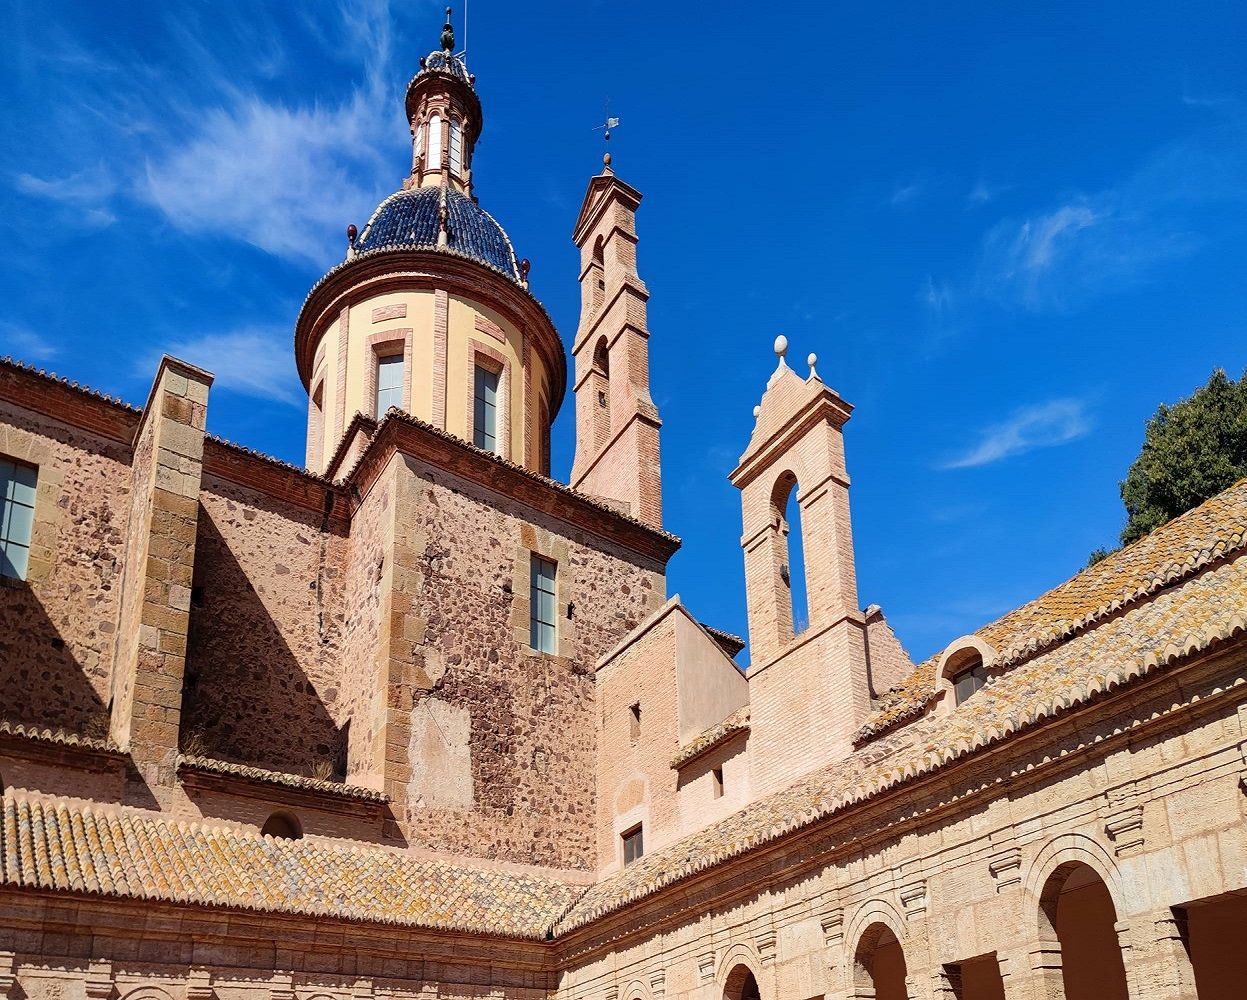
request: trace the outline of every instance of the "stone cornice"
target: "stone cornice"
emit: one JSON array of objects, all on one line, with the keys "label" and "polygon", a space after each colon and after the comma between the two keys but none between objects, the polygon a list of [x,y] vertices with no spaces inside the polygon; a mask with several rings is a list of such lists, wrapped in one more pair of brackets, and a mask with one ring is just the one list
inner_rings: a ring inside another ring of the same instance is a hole
[{"label": "stone cornice", "polygon": [[476,261],[444,249],[424,248],[416,249],[383,249],[351,259],[328,273],[311,291],[297,318],[294,343],[296,366],[305,389],[309,388],[319,331],[349,303],[386,292],[413,289],[441,289],[479,301],[507,316],[536,348],[551,379],[549,406],[551,422],[556,417],[566,391],[567,365],[563,344],[546,310],[527,290],[509,278]]},{"label": "stone cornice", "polygon": [[573,229],[573,241],[578,247],[585,238],[589,229],[597,222],[609,202],[608,193],[615,193],[633,212],[638,207],[643,197],[640,192],[615,176],[613,172],[596,175],[591,178]]},{"label": "stone cornice", "polygon": [[354,496],[364,496],[397,452],[425,461],[532,510],[565,523],[596,538],[652,560],[658,567],[664,567],[681,543],[678,537],[643,523],[569,487],[474,446],[403,411],[392,409],[384,418],[356,464],[343,479]]}]

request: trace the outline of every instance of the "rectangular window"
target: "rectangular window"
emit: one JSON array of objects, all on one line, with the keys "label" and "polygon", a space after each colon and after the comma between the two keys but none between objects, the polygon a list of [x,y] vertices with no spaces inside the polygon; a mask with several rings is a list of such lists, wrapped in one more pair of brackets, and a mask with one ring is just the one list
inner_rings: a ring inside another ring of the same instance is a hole
[{"label": "rectangular window", "polygon": [[712,769],[713,794],[713,798],[717,799],[722,797],[724,790],[724,783],[723,768],[720,766]]},{"label": "rectangular window", "polygon": [[479,365],[475,369],[474,396],[474,443],[478,448],[497,453],[497,400],[499,380],[499,373]]},{"label": "rectangular window", "polygon": [[623,859],[625,867],[640,859],[644,853],[642,826],[639,825],[622,834]]},{"label": "rectangular window", "polygon": [[556,564],[535,554],[531,556],[530,595],[530,644],[533,649],[546,653],[556,653]]},{"label": "rectangular window", "polygon": [[25,581],[27,575],[29,551],[33,528],[37,473],[36,467],[0,458],[0,575]]},{"label": "rectangular window", "polygon": [[402,354],[378,357],[376,376],[376,417],[380,420],[391,406],[403,407],[404,358]]},{"label": "rectangular window", "polygon": [[458,120],[452,119],[450,125],[450,166],[452,174],[457,177],[462,174],[462,155],[463,147],[462,126]]},{"label": "rectangular window", "polygon": [[630,708],[630,738],[634,741],[639,740],[641,729],[641,707],[639,702],[634,704]]}]

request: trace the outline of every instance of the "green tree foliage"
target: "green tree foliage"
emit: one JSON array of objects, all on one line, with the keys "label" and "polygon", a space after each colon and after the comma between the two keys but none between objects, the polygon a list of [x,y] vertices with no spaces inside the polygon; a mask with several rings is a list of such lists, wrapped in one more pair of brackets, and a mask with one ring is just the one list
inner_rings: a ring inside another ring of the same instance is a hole
[{"label": "green tree foliage", "polygon": [[1121,534],[1122,545],[1129,544],[1247,476],[1247,373],[1237,381],[1228,378],[1224,370],[1218,369],[1191,397],[1171,406],[1162,404],[1147,425],[1143,447],[1119,488],[1129,518]]}]

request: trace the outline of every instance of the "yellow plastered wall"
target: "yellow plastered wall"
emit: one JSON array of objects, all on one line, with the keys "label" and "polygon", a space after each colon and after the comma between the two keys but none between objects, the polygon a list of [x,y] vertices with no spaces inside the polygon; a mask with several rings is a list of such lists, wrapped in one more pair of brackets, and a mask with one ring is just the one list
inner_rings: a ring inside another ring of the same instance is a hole
[{"label": "yellow plastered wall", "polygon": [[[348,320],[349,339],[344,380],[340,375],[341,320],[337,316],[325,325],[323,357],[313,372],[312,389],[323,382],[323,432],[319,466],[322,470],[334,455],[345,429],[357,411],[372,416],[374,403],[371,394],[376,334],[411,329],[410,414],[440,427],[443,414],[434,412],[435,388],[439,376],[436,339],[437,292],[429,288],[386,293],[359,300],[350,306]],[[473,380],[473,343],[482,344],[505,358],[510,374],[507,402],[510,433],[508,459],[535,468],[537,457],[537,414],[547,375],[535,352],[530,352],[528,378],[523,370],[523,335],[513,323],[490,308],[452,294],[448,298],[446,369],[445,428],[454,435],[470,441],[470,414]],[[373,315],[396,311],[389,307],[405,307],[405,315],[373,320]],[[525,448],[526,423],[532,443],[530,450]],[[478,317],[483,318],[486,330],[478,330]],[[344,405],[338,406],[341,385]],[[487,330],[501,331],[500,339]]]},{"label": "yellow plastered wall", "polygon": [[[510,372],[507,402],[510,432],[508,458],[520,464],[526,464],[523,430],[526,410],[524,396],[525,382],[522,361],[522,335],[512,323],[494,310],[451,294],[449,302],[446,430],[466,440],[470,440],[470,409],[474,377],[474,341],[504,356]],[[478,316],[502,333],[502,340],[477,329]]]}]

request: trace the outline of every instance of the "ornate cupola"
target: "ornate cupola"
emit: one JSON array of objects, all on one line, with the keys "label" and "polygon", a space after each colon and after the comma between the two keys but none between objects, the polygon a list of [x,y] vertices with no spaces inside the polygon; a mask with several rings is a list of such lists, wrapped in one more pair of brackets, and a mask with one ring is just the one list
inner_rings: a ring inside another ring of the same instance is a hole
[{"label": "ornate cupola", "polygon": [[405,108],[413,140],[412,167],[398,191],[384,199],[361,229],[349,225],[346,257],[314,286],[298,317],[295,335],[296,364],[309,396],[307,468],[336,474],[341,443],[356,414],[377,422],[393,407],[530,470],[549,474],[549,429],[563,399],[567,372],[563,346],[547,312],[528,290],[528,262],[519,260],[503,227],[476,202],[472,172],[473,151],[483,123],[481,104],[461,53],[456,55],[449,8],[439,49],[425,57],[406,91]]},{"label": "ornate cupola", "polygon": [[451,21],[451,9],[447,8],[441,40],[442,48],[421,59],[421,69],[409,83],[406,94],[405,108],[413,139],[413,154],[411,176],[404,184],[404,188],[448,185],[471,196],[471,167],[473,150],[482,128],[482,108],[474,89],[475,77],[468,73],[463,57],[454,53],[455,38]]}]

